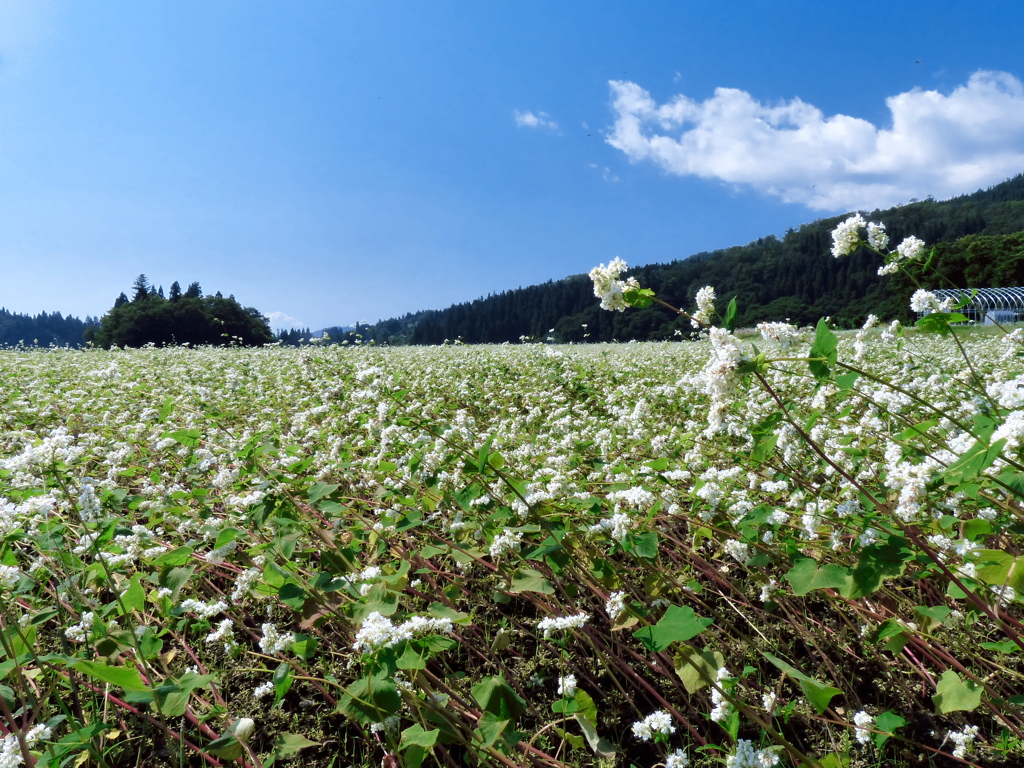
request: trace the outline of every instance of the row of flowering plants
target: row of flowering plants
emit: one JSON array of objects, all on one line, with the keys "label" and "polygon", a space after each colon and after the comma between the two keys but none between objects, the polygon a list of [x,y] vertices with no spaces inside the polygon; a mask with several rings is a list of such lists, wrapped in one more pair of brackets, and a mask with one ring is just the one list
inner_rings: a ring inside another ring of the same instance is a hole
[{"label": "row of flowering plants", "polygon": [[[1024,382],[1017,384],[1019,333],[1002,336],[956,330],[960,315],[920,293],[914,302],[932,311],[917,330],[873,322],[850,337],[773,322],[742,338],[707,287],[691,316],[699,340],[665,344],[403,348],[10,350],[0,360],[0,766],[269,765],[297,760],[314,766],[726,766],[1015,765],[1022,759],[1021,515]],[[873,246],[889,265],[927,257],[914,240],[887,254],[883,228],[853,219],[836,231],[836,254]],[[615,263],[594,270],[596,292],[611,311],[660,301]]]}]

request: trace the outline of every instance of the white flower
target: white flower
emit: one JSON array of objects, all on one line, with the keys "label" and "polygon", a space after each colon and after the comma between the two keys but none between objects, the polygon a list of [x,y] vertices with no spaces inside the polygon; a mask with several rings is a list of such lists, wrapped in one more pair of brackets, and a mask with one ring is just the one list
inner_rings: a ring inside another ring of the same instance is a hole
[{"label": "white flower", "polygon": [[623,311],[629,306],[623,295],[625,291],[639,289],[640,285],[635,278],[631,277],[624,281],[618,279],[622,273],[628,269],[627,263],[617,256],[606,266],[602,264],[592,269],[589,274],[594,286],[594,295],[601,299],[601,308],[608,310]]},{"label": "white flower", "polygon": [[861,241],[859,230],[867,224],[860,214],[855,214],[839,224],[832,232],[833,245],[832,250],[832,255],[837,258],[848,255],[854,251]]},{"label": "white flower", "polygon": [[21,575],[21,570],[15,566],[10,566],[0,565],[0,590],[13,590],[20,579]]},{"label": "white flower", "polygon": [[738,739],[735,753],[726,759],[726,768],[771,768],[779,763],[779,758],[777,752],[766,750],[755,750],[750,740]]},{"label": "white flower", "polygon": [[704,325],[709,325],[715,312],[714,302],[716,298],[715,288],[711,286],[705,286],[697,291],[695,298],[697,306],[697,310],[694,314],[690,324],[696,328],[700,328]]},{"label": "white flower", "polygon": [[949,731],[946,737],[954,742],[955,746],[953,753],[954,757],[965,759],[968,754],[973,751],[973,743],[979,732],[979,727],[969,725],[964,727],[962,731],[957,732]]},{"label": "white flower", "polygon": [[649,715],[641,721],[635,722],[632,726],[633,733],[640,739],[644,741],[652,740],[656,735],[663,735],[667,736],[675,731],[671,717],[667,711],[660,710]]},{"label": "white flower", "polygon": [[564,676],[559,676],[558,692],[560,696],[567,697],[574,697],[577,687],[577,679],[572,673]]},{"label": "white flower", "polygon": [[626,593],[623,591],[616,591],[611,594],[606,602],[606,611],[610,619],[614,622],[618,617],[626,611],[625,600]]},{"label": "white flower", "polygon": [[899,257],[899,262],[905,262],[917,260],[924,254],[925,242],[912,235],[904,239],[897,247],[896,251]]},{"label": "white flower", "polygon": [[872,734],[868,729],[874,724],[874,717],[862,710],[857,712],[854,716],[853,720],[854,724],[856,739],[859,744],[866,745],[870,743]]},{"label": "white flower", "polygon": [[538,624],[537,629],[542,631],[545,638],[549,637],[552,632],[557,631],[580,628],[589,620],[590,615],[586,613],[581,613],[573,616],[557,617],[550,617],[542,619]]},{"label": "white flower", "polygon": [[[718,686],[711,691],[711,700],[714,707],[710,714],[712,721],[719,722],[726,719],[732,712],[732,706]],[[716,680],[720,683],[731,676],[727,668],[723,667],[717,671]]]},{"label": "white flower", "polygon": [[688,768],[689,764],[689,759],[687,753],[680,749],[667,756],[665,763],[665,768]]},{"label": "white flower", "polygon": [[489,549],[489,553],[491,557],[498,557],[511,550],[518,551],[521,547],[523,535],[523,531],[514,531],[510,529],[505,529],[502,533],[495,537]]},{"label": "white flower", "polygon": [[734,559],[741,564],[745,564],[751,557],[749,546],[745,543],[731,539],[725,542],[724,547],[725,551]]},{"label": "white flower", "polygon": [[294,636],[291,632],[281,634],[273,623],[264,623],[261,628],[263,636],[259,643],[261,649],[265,654],[272,655],[282,652],[288,649],[294,641]]},{"label": "white flower", "polygon": [[922,289],[918,289],[911,298],[911,310],[919,313],[942,312],[949,312],[952,307],[953,302],[952,298],[948,298],[940,302],[937,296],[933,293]]},{"label": "white flower", "polygon": [[268,681],[259,685],[253,690],[252,694],[254,698],[262,698],[271,694],[274,693],[275,687],[273,682]]},{"label": "white flower", "polygon": [[374,610],[363,622],[356,635],[354,646],[356,650],[366,653],[370,653],[379,648],[392,646],[402,641],[431,634],[450,634],[453,630],[452,620],[445,618],[434,618],[419,616],[414,616],[397,626],[390,620]]},{"label": "white flower", "polygon": [[878,251],[884,250],[887,246],[889,241],[889,237],[885,231],[885,224],[871,222],[867,224],[868,240],[869,246]]}]

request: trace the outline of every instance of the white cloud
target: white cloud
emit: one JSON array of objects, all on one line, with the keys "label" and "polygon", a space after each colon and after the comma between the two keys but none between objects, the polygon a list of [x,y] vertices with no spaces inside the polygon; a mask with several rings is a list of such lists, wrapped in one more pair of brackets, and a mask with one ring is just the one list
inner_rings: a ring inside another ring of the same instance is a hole
[{"label": "white cloud", "polygon": [[533,113],[532,111],[527,111],[523,112],[516,110],[514,114],[516,124],[521,127],[536,128],[546,128],[555,131],[559,130],[557,123],[549,119],[551,116],[544,112]]},{"label": "white cloud", "polygon": [[880,128],[865,120],[841,114],[829,116],[799,99],[766,105],[740,89],[718,88],[712,97],[700,103],[681,95],[659,106],[643,88],[629,81],[610,81],[615,122],[607,141],[634,161],[650,161],[672,174],[721,180],[819,210],[835,211],[884,207],[933,194],[941,199],[997,183],[1024,170],[1024,83],[1005,72],[978,71],[948,95],[916,88],[885,100],[893,118],[890,126]]},{"label": "white cloud", "polygon": [[307,324],[281,311],[274,311],[264,315],[267,317],[272,328],[276,330],[306,327]]}]

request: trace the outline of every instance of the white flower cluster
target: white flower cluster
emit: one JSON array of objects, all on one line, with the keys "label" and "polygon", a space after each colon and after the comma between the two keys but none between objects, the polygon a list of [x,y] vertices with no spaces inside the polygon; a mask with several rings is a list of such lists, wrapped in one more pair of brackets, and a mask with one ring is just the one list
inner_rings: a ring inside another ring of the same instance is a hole
[{"label": "white flower cluster", "polygon": [[761,333],[762,337],[765,341],[775,341],[784,349],[789,349],[800,340],[800,333],[798,328],[789,323],[779,322],[762,322],[757,325],[757,330]]},{"label": "white flower cluster", "polygon": [[747,360],[743,353],[741,341],[727,330],[715,327],[710,329],[711,356],[703,370],[704,393],[711,399],[705,436],[712,437],[724,428],[724,416],[733,403],[733,397],[740,385],[739,366]]},{"label": "white flower cluster", "polygon": [[253,697],[258,699],[273,694],[275,689],[274,683],[270,681],[258,685],[252,692]]},{"label": "white flower cluster", "polygon": [[21,577],[21,570],[15,566],[10,566],[0,565],[0,590],[10,591],[14,589]]},{"label": "white flower cluster", "polygon": [[186,599],[181,604],[181,608],[185,611],[189,611],[193,613],[201,619],[208,619],[218,614],[227,610],[228,606],[226,602],[222,601],[211,601],[206,603],[193,599]]},{"label": "white flower cluster", "polygon": [[867,224],[868,240],[869,246],[877,251],[881,252],[888,246],[889,238],[885,230],[885,224],[870,222]]},{"label": "white flower cluster", "polygon": [[452,619],[415,616],[397,626],[388,618],[375,611],[366,617],[355,637],[354,649],[368,654],[379,648],[393,646],[399,642],[430,634],[450,634],[453,630]]},{"label": "white flower cluster", "polygon": [[261,630],[263,635],[259,643],[260,648],[265,654],[272,655],[283,652],[289,648],[294,641],[294,637],[293,633],[280,633],[274,624],[269,622],[262,624]]},{"label": "white flower cluster", "polygon": [[951,310],[953,303],[953,299],[949,298],[939,301],[938,297],[932,292],[923,289],[919,289],[912,295],[910,304],[911,310],[915,312],[922,313],[940,312],[945,313]]},{"label": "white flower cluster", "polygon": [[580,628],[589,620],[591,614],[583,613],[571,616],[544,618],[538,622],[538,630],[543,632],[544,638],[548,638],[552,632]]},{"label": "white flower cluster", "polygon": [[[2,745],[0,745],[0,768],[12,768],[24,764],[24,760],[18,738],[16,734],[8,734],[3,737]],[[50,739],[52,735],[51,731],[45,724],[36,724],[25,735],[25,742],[30,747],[36,746],[37,741]]]},{"label": "white flower cluster", "polygon": [[572,674],[567,674],[569,675],[560,676],[558,686],[558,695],[565,697],[573,697],[577,689],[577,678]]},{"label": "white flower cluster", "polygon": [[233,621],[229,617],[220,622],[216,630],[210,633],[205,639],[205,643],[210,644],[218,642],[223,642],[223,646],[226,653],[230,654],[237,645],[233,635]]},{"label": "white flower cluster", "polygon": [[509,551],[513,550],[518,551],[521,547],[523,535],[523,531],[514,531],[510,529],[505,529],[502,533],[496,536],[489,548],[489,553],[491,557],[498,557]]},{"label": "white flower cluster", "polygon": [[[868,222],[859,214],[855,214],[839,224],[832,232],[833,243],[832,252],[834,257],[839,258],[850,254],[862,243],[860,229],[866,227],[868,235],[867,244],[881,254],[888,247],[889,239],[884,224]],[[897,246],[896,250],[886,254],[886,263],[877,270],[879,275],[895,274],[903,265],[920,259],[924,255],[925,242],[912,235],[906,238]]]},{"label": "white flower cluster", "polygon": [[861,239],[859,230],[867,225],[864,219],[860,214],[855,214],[839,224],[832,232],[833,245],[831,251],[836,259],[850,254],[860,245]]},{"label": "white flower cluster", "polygon": [[715,722],[720,722],[726,719],[732,712],[732,706],[721,691],[721,682],[731,676],[727,668],[723,667],[718,670],[716,677],[719,686],[712,689],[711,694],[711,701],[714,706],[710,714],[711,720]]},{"label": "white flower cluster", "polygon": [[779,756],[775,751],[767,750],[755,750],[753,743],[745,739],[738,739],[735,753],[726,759],[726,768],[772,768],[779,763]]},{"label": "white flower cluster", "polygon": [[695,299],[697,306],[697,310],[694,314],[690,324],[697,329],[710,324],[715,312],[714,302],[716,298],[716,293],[714,287],[710,286],[706,286],[698,290]]},{"label": "white flower cluster", "polygon": [[624,281],[618,279],[628,268],[627,262],[616,256],[606,267],[603,263],[591,270],[589,274],[594,286],[594,295],[601,299],[601,308],[606,310],[623,311],[629,306],[626,302],[624,296],[624,291],[640,289],[640,285],[635,278],[631,277]]},{"label": "white flower cluster", "polygon": [[667,736],[674,732],[675,728],[672,723],[672,719],[668,712],[663,710],[659,710],[649,715],[641,721],[635,722],[632,726],[632,730],[635,736],[644,741],[648,741],[653,739],[658,735],[663,735]]},{"label": "white flower cluster", "polygon": [[625,600],[626,593],[623,591],[613,591],[610,595],[605,605],[607,614],[613,623],[626,611]]},{"label": "white flower cluster", "polygon": [[976,726],[969,725],[964,727],[961,731],[949,731],[947,737],[956,745],[953,751],[954,758],[965,759],[967,755],[973,751],[973,743],[979,733],[979,728]]},{"label": "white flower cluster", "polygon": [[94,623],[94,612],[83,612],[79,623],[70,627],[65,630],[65,635],[68,640],[83,642],[88,638]]},{"label": "white flower cluster", "polygon": [[230,596],[232,602],[237,602],[246,597],[261,574],[260,570],[256,568],[251,568],[242,572],[238,577],[236,581],[235,587]]},{"label": "white flower cluster", "polygon": [[80,516],[82,521],[87,523],[98,520],[102,515],[102,510],[94,489],[92,480],[88,479],[84,479],[81,484],[79,498]]},{"label": "white flower cluster", "polygon": [[689,758],[687,753],[680,749],[678,749],[666,757],[665,768],[687,768],[690,764]]},{"label": "white flower cluster", "polygon": [[853,720],[856,740],[859,744],[864,745],[870,744],[872,734],[868,729],[874,724],[874,717],[862,710],[855,713]]},{"label": "white flower cluster", "polygon": [[729,539],[724,544],[724,548],[727,554],[741,564],[748,562],[751,558],[750,548],[747,544],[734,539]]}]

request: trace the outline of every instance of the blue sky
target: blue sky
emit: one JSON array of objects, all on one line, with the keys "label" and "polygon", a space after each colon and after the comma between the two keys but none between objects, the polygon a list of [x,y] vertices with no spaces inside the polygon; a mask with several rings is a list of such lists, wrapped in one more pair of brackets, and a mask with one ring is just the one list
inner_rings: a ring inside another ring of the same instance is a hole
[{"label": "blue sky", "polygon": [[274,316],[275,324],[322,326],[388,317],[578,273],[618,256],[635,265],[741,243],[837,212],[972,191],[1024,170],[1024,6],[1018,2],[839,3],[805,2],[473,2],[360,0],[76,2],[0,0],[0,305],[14,311],[100,315],[141,271],[157,284],[200,282]]}]

